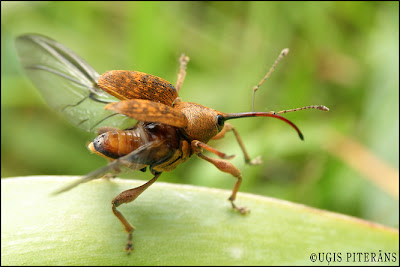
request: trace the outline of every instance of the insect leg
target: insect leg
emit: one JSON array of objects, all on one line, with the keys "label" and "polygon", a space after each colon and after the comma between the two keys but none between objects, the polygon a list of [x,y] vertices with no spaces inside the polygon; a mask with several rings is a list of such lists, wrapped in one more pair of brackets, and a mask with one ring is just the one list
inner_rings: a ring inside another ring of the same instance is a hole
[{"label": "insect leg", "polygon": [[249,212],[249,210],[245,207],[239,207],[235,205],[234,200],[236,199],[236,195],[239,189],[242,180],[242,176],[240,170],[233,165],[233,164],[226,160],[211,158],[205,155],[198,151],[197,156],[211,163],[220,170],[224,172],[229,173],[234,176],[237,180],[232,191],[232,193],[228,200],[230,201],[233,209],[238,210],[241,214],[245,214]]},{"label": "insect leg", "polygon": [[231,159],[235,157],[235,155],[228,155],[206,144],[197,140],[193,140],[191,144],[192,144],[192,148],[196,151],[201,152],[201,148],[203,148],[215,154],[221,158],[224,159]]},{"label": "insect leg", "polygon": [[157,180],[161,173],[155,173],[155,176],[150,180],[144,184],[138,187],[124,191],[112,200],[112,210],[114,214],[120,221],[124,225],[125,230],[128,234],[128,238],[127,243],[125,249],[129,255],[133,249],[132,240],[132,234],[135,228],[135,227],[131,225],[121,212],[117,210],[117,207],[124,203],[128,203],[133,201],[144,191]]},{"label": "insect leg", "polygon": [[243,152],[245,159],[246,164],[253,165],[257,165],[262,163],[262,160],[260,156],[259,156],[252,160],[251,159],[247,152],[247,151],[240,137],[238,132],[230,123],[226,123],[224,127],[222,130],[220,130],[222,131],[212,138],[214,140],[223,138],[228,131],[233,131],[234,134]]},{"label": "insect leg", "polygon": [[179,91],[182,85],[186,75],[186,67],[189,60],[189,57],[188,57],[183,54],[182,54],[179,60],[180,62],[180,70],[178,76],[176,87],[176,90],[179,94]]}]

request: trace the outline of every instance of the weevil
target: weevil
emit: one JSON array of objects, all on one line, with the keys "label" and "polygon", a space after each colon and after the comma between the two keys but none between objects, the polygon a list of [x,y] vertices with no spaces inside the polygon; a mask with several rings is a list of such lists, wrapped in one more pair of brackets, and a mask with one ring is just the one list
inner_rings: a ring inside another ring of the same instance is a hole
[{"label": "weevil", "polygon": [[[186,75],[186,68],[189,58],[184,55],[180,57],[180,68],[176,86],[163,79],[156,76],[137,71],[113,70],[100,75],[85,61],[63,45],[47,37],[36,34],[27,34],[16,38],[17,51],[25,71],[50,106],[61,113],[75,125],[85,130],[97,132],[98,136],[88,146],[89,150],[109,160],[109,164],[88,174],[79,180],[56,192],[64,192],[84,182],[120,172],[122,167],[143,171],[147,168],[154,177],[139,187],[127,190],[121,193],[112,200],[112,211],[122,224],[128,235],[128,240],[124,249],[129,253],[133,250],[132,235],[135,228],[117,208],[122,204],[132,202],[160,177],[161,173],[171,171],[194,155],[206,160],[222,171],[232,175],[237,180],[228,199],[233,209],[243,214],[249,212],[247,208],[237,206],[234,202],[242,180],[241,171],[228,161],[232,157],[206,144],[211,140],[222,138],[228,132],[232,131],[244,155],[245,162],[250,165],[261,164],[260,158],[251,160],[237,130],[227,120],[249,117],[270,117],[279,119],[287,123],[296,130],[302,140],[303,136],[297,126],[279,114],[307,109],[317,109],[326,111],[329,109],[322,105],[305,107],[274,112],[254,112],[254,95],[261,84],[266,80],[282,57],[288,53],[288,49],[284,49],[267,74],[253,90],[253,111],[241,113],[224,113],[196,103],[182,101],[178,94]],[[126,118],[134,118],[137,122],[121,129],[122,125]],[[203,154],[204,150],[211,152],[220,158],[213,158]]]}]

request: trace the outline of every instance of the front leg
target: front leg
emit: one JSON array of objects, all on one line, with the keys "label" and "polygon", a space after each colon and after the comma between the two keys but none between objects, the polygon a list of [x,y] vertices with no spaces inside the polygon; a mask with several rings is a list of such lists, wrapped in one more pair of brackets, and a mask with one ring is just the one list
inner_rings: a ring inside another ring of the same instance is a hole
[{"label": "front leg", "polygon": [[245,159],[245,163],[251,165],[258,165],[262,163],[261,155],[252,160],[251,159],[247,152],[245,147],[240,137],[238,132],[230,123],[226,123],[220,133],[219,133],[211,139],[214,140],[223,138],[228,131],[233,131],[234,135],[235,135],[236,139],[240,146],[244,155]]},{"label": "front leg", "polygon": [[250,211],[245,207],[239,207],[235,205],[234,200],[236,199],[236,195],[239,189],[242,179],[241,171],[230,162],[226,160],[221,159],[211,158],[203,154],[200,146],[198,146],[199,142],[199,141],[194,140],[193,142],[192,140],[192,148],[195,154],[201,158],[211,163],[220,170],[224,172],[229,173],[236,178],[237,178],[237,180],[232,191],[232,193],[228,200],[231,202],[232,208],[238,211],[242,214],[246,214]]},{"label": "front leg", "polygon": [[195,152],[196,154],[196,151],[200,151],[201,152],[202,147],[212,153],[216,154],[218,156],[223,159],[231,159],[235,157],[235,155],[228,155],[206,144],[197,140],[193,140],[191,143],[192,148]]}]

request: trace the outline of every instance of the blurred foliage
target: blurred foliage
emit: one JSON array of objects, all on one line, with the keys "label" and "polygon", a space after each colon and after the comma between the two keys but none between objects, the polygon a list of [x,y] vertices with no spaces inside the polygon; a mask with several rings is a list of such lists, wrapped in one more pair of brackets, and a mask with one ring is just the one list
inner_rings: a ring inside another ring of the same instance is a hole
[{"label": "blurred foliage", "polygon": [[[246,166],[233,134],[229,134],[222,140],[209,142],[223,152],[237,155],[233,162],[242,172],[244,180],[240,191],[265,195],[351,215],[392,226],[398,227],[399,213],[398,195],[389,189],[398,187],[399,149],[399,6],[397,2],[56,2],[2,2],[1,33],[1,177],[27,175],[83,175],[106,164],[105,160],[88,152],[85,146],[95,135],[77,130],[49,109],[37,91],[24,75],[16,58],[14,40],[17,35],[31,32],[46,35],[65,45],[82,57],[100,73],[115,69],[137,70],[159,76],[175,84],[179,55],[183,52],[190,57],[186,79],[180,94],[183,100],[195,102],[226,112],[244,112],[252,109],[252,89],[263,77],[283,48],[290,47],[290,52],[256,94],[255,106],[258,111],[279,110],[310,105],[322,104],[330,107],[330,112],[304,111],[285,115],[303,130],[305,141],[301,142],[292,129],[278,120],[255,118],[231,121],[240,133],[250,154],[254,157],[261,154],[264,164],[256,166]],[[204,161],[195,157],[169,173],[161,175],[162,181],[231,189],[235,180]],[[363,148],[360,154],[344,153],[356,160],[360,159],[359,165],[374,168],[375,162],[386,167],[392,175],[379,174],[368,178],[368,173],[356,168],[336,153],[337,141],[335,133],[340,133],[348,143],[355,142]],[[150,173],[132,172],[123,176],[138,179],[150,179]],[[364,154],[373,156],[372,161],[361,162]],[[387,188],[378,186],[381,181],[387,181]]]}]

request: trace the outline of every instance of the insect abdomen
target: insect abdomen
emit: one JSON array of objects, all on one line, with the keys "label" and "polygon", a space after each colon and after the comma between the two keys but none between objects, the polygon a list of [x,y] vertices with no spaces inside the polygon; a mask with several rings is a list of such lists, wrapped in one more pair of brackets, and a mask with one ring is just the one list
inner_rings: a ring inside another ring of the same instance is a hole
[{"label": "insect abdomen", "polygon": [[94,139],[94,141],[89,145],[89,149],[93,152],[109,158],[116,159],[120,157],[128,154],[143,144],[143,140],[138,134],[136,130],[124,130],[126,131],[118,130],[109,131],[98,136]]},{"label": "insect abdomen", "polygon": [[176,166],[185,161],[192,155],[192,151],[188,142],[176,127],[159,123],[149,122],[138,122],[134,127],[128,130],[122,130],[115,128],[109,129],[98,136],[94,140],[89,146],[89,150],[103,157],[113,160],[124,156],[136,150],[142,146],[149,143],[155,144],[147,148],[145,153],[141,156],[140,160],[134,158],[131,163],[141,164],[141,167],[150,166],[150,168],[158,172],[169,171],[173,170]]}]

